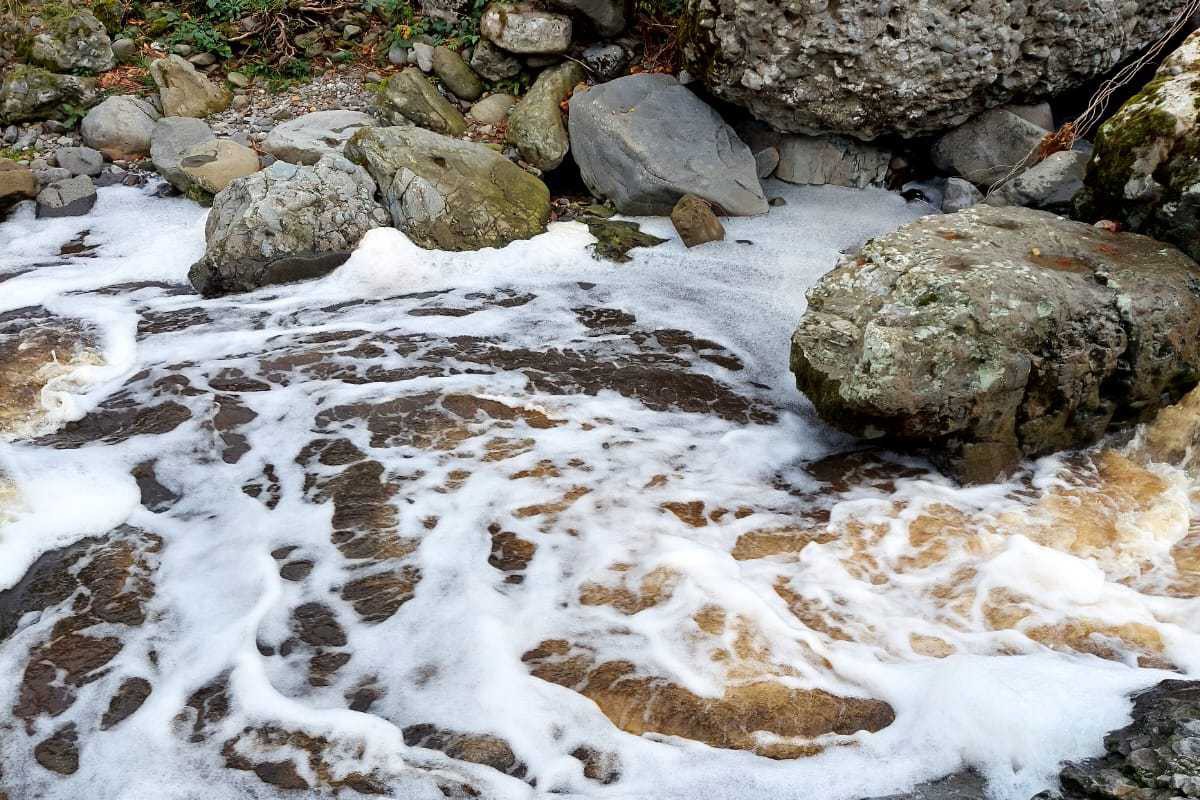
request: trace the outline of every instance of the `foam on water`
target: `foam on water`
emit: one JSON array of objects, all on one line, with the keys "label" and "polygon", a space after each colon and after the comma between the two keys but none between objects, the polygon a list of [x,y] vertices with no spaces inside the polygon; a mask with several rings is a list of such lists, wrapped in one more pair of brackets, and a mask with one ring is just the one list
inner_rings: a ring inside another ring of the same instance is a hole
[{"label": "foam on water", "polygon": [[[959,489],[917,462],[886,455],[844,456],[853,444],[817,421],[787,373],[789,334],[804,306],[803,292],[846,251],[917,216],[894,194],[771,187],[789,202],[763,219],[727,219],[728,241],[687,252],[674,240],[621,266],[591,258],[587,228],[571,222],[498,251],[422,252],[395,230],[373,230],[347,264],[320,281],[205,302],[183,290],[187,268],[202,250],[203,211],[124,188],[103,190],[96,212],[81,220],[37,221],[25,210],[0,227],[0,315],[33,306],[93,330],[98,362],[79,365],[42,397],[42,428],[1,445],[0,590],[17,591],[28,567],[57,548],[129,545],[118,562],[142,579],[141,613],[84,629],[121,645],[87,677],[66,677],[66,708],[42,709],[30,663],[53,660],[54,625],[76,630],[79,611],[64,603],[20,616],[0,653],[0,706],[17,715],[0,726],[0,780],[15,798],[273,798],[283,785],[363,787],[363,775],[402,798],[440,797],[468,784],[487,797],[856,798],[884,795],[969,766],[986,776],[995,798],[1024,800],[1051,783],[1061,760],[1095,754],[1103,734],[1128,719],[1128,694],[1171,674],[1200,672],[1200,608],[1194,596],[1194,478],[1133,445],[1041,461],[1009,484]],[[79,771],[61,776],[39,766],[33,748],[71,723],[78,740]],[[144,678],[154,689],[132,716],[102,731],[99,720],[124,679]],[[833,699],[875,732],[811,727]],[[87,257],[57,255],[86,228]],[[443,740],[471,734],[471,758]],[[670,223],[648,219],[645,227],[666,237]]]}]

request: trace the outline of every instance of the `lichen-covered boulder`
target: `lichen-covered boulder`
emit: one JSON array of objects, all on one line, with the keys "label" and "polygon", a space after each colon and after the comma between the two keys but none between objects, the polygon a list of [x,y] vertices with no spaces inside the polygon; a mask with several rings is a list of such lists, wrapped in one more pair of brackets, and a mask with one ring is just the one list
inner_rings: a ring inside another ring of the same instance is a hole
[{"label": "lichen-covered boulder", "polygon": [[516,147],[523,161],[541,170],[551,170],[561,165],[569,149],[569,136],[562,118],[561,106],[573,89],[584,77],[583,68],[572,60],[544,70],[526,94],[508,114],[507,140]]},{"label": "lichen-covered boulder", "polygon": [[1200,31],[1191,35],[1178,50],[1165,60],[1154,79],[1100,128],[1086,178],[1086,191],[1080,199],[1080,210],[1087,216],[1120,220],[1129,227],[1177,245],[1194,258],[1200,258]]},{"label": "lichen-covered boulder", "polygon": [[766,213],[769,208],[760,184],[754,155],[719,114],[671,75],[643,73],[624,77],[572,95],[569,105],[570,143],[584,182],[593,194],[612,201],[621,213],[667,216],[684,194],[695,194],[732,217]]},{"label": "lichen-covered boulder", "polygon": [[516,239],[528,239],[544,231],[550,215],[549,191],[542,182],[485,145],[453,139],[417,127],[367,128],[356,133],[345,148],[349,158],[365,167],[378,183],[394,225],[421,247],[457,251],[502,246]]},{"label": "lichen-covered boulder", "polygon": [[719,97],[742,105],[780,131],[807,133],[839,133],[869,140],[890,132],[909,135],[948,129],[981,112],[1023,96],[1050,96],[1102,74],[1156,40],[1187,5],[1186,0],[1131,0],[1121,3],[995,2],[852,0],[832,3],[821,0],[688,0],[682,26],[686,66]]},{"label": "lichen-covered boulder", "polygon": [[0,124],[56,118],[64,115],[67,106],[84,107],[91,105],[97,97],[97,84],[95,79],[68,75],[55,74],[40,68],[19,64],[5,69],[0,77]]},{"label": "lichen-covered boulder", "polygon": [[51,17],[44,28],[33,34],[30,51],[30,62],[56,72],[82,72],[99,73],[114,69],[116,62],[109,37],[103,24],[89,11],[74,7],[69,14],[60,18]]},{"label": "lichen-covered boulder", "polygon": [[458,136],[466,131],[467,125],[462,113],[440,94],[435,86],[415,67],[409,67],[385,81],[381,88],[379,99],[379,115],[388,123],[395,126],[414,125],[445,135]]},{"label": "lichen-covered boulder", "polygon": [[203,118],[227,109],[233,97],[228,90],[210,81],[195,69],[194,65],[177,54],[153,62],[150,67],[151,74],[159,90],[164,115],[170,117],[184,117]]},{"label": "lichen-covered boulder", "polygon": [[1094,442],[1115,423],[1141,420],[1200,382],[1200,267],[1179,251],[1140,235],[1114,233],[1035,210],[981,205],[952,215],[927,217],[871,242],[827,275],[809,292],[809,305],[793,337],[791,366],[801,389],[828,423],[863,438],[928,449],[950,472],[969,482],[991,480],[1014,467],[1020,460]]},{"label": "lichen-covered boulder", "polygon": [[216,196],[206,226],[207,249],[204,257],[190,269],[189,278],[196,290],[207,297],[256,289],[263,286],[320,277],[344,263],[367,230],[388,225],[387,213],[375,199],[376,185],[364,170],[336,154],[323,157],[315,166],[300,166],[280,161],[259,172],[235,180]]}]

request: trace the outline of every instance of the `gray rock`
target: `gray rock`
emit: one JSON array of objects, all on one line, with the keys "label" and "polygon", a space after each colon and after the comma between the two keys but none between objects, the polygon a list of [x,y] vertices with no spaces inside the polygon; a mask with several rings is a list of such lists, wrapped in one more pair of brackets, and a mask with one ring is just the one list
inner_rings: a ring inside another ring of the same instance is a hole
[{"label": "gray rock", "polygon": [[486,39],[481,38],[477,43],[472,53],[470,65],[474,71],[489,81],[499,81],[514,77],[522,71],[522,64],[517,58],[499,48]]},{"label": "gray rock", "polygon": [[1195,78],[1200,70],[1200,34],[1193,33],[1160,67],[1154,79],[1115,113],[1100,129],[1095,141],[1094,155],[1086,177],[1086,192],[1081,196],[1080,211],[1088,218],[1118,220],[1130,228],[1173,243],[1195,258],[1200,258],[1200,147],[1200,86]]},{"label": "gray rock", "polygon": [[445,20],[449,22],[458,22],[462,16],[470,10],[471,0],[420,0],[420,8],[426,16]]},{"label": "gray rock", "polygon": [[572,60],[543,71],[530,89],[511,111],[507,131],[507,140],[516,147],[523,161],[543,171],[555,169],[562,163],[569,149],[569,137],[562,118],[561,104],[584,77],[584,69]]},{"label": "gray rock", "polygon": [[1055,130],[1053,110],[1049,102],[1042,102],[1034,104],[1006,104],[1003,109],[1025,120],[1038,127],[1048,130]]},{"label": "gray rock", "polygon": [[190,186],[209,194],[217,194],[235,179],[257,172],[260,168],[259,158],[254,150],[230,139],[214,139],[191,146],[182,153],[180,161],[180,170],[186,177]]},{"label": "gray rock", "polygon": [[780,144],[778,165],[774,172],[776,178],[791,183],[805,185],[831,185],[858,188],[884,185],[892,153],[875,146],[839,136],[810,137],[793,135],[783,137]]},{"label": "gray rock", "polygon": [[100,152],[89,147],[65,147],[57,150],[54,155],[57,165],[61,168],[67,169],[73,177],[83,175],[94,177],[100,174],[104,166],[104,157]]},{"label": "gray rock", "polygon": [[1105,755],[1081,762],[1066,764],[1060,774],[1061,794],[1040,794],[1037,799],[1054,797],[1058,800],[1121,800],[1135,797],[1141,800],[1175,800],[1179,798],[1200,796],[1200,741],[1195,738],[1200,723],[1200,682],[1167,679],[1153,688],[1133,695],[1132,724],[1106,735],[1103,742]]},{"label": "gray rock", "polygon": [[143,157],[149,154],[151,137],[155,125],[160,116],[157,110],[149,103],[139,98],[122,95],[108,98],[88,112],[81,124],[81,137],[87,145],[98,150],[111,160],[125,160]]},{"label": "gray rock", "polygon": [[585,17],[599,36],[609,37],[615,36],[623,31],[626,26],[625,3],[620,0],[553,0],[554,5],[562,9]]},{"label": "gray rock", "polygon": [[423,42],[414,42],[412,48],[417,60],[417,64],[420,70],[425,73],[430,73],[433,68],[433,46]]},{"label": "gray rock", "polygon": [[181,169],[181,162],[184,154],[190,147],[216,139],[215,135],[206,123],[199,119],[183,117],[164,117],[157,122],[152,132],[150,154],[156,171],[171,184],[181,191],[186,191],[190,184],[188,177]]},{"label": "gray rock", "polygon": [[389,49],[387,55],[389,63],[396,66],[402,66],[408,64],[408,59],[409,49],[399,44],[393,44]]},{"label": "gray rock", "polygon": [[187,58],[188,62],[197,67],[202,68],[211,66],[217,63],[217,57],[210,52],[203,52],[192,55]]},{"label": "gray rock", "polygon": [[77,8],[71,8],[70,16],[57,19],[47,29],[33,35],[30,53],[30,62],[50,70],[60,72],[83,72],[98,73],[113,69],[116,63],[110,39],[103,25],[89,11]]},{"label": "gray rock", "polygon": [[585,49],[581,56],[581,60],[595,82],[604,82],[612,80],[624,74],[628,67],[631,59],[629,52],[622,45],[615,43],[592,45]]},{"label": "gray rock", "polygon": [[514,53],[525,55],[560,54],[566,52],[572,41],[572,21],[565,15],[542,11],[528,5],[506,5],[492,2],[484,11],[480,20],[480,34],[502,49]]},{"label": "gray rock", "polygon": [[462,113],[441,95],[436,88],[418,69],[410,67],[390,77],[383,85],[379,97],[380,118],[393,125],[413,124],[445,135],[458,136],[466,131],[467,125]]},{"label": "gray rock", "polygon": [[57,118],[62,116],[66,105],[87,107],[95,101],[97,94],[96,79],[54,74],[39,68],[19,64],[6,68],[0,75],[0,124]]},{"label": "gray rock", "polygon": [[158,88],[164,115],[170,117],[190,117],[201,118],[225,110],[231,102],[230,91],[213,83],[196,71],[193,65],[177,54],[153,62],[150,68],[151,74]]},{"label": "gray rock", "polygon": [[244,89],[250,86],[253,81],[248,76],[240,72],[235,72],[227,73],[226,79],[229,84],[238,89]]},{"label": "gray rock", "polygon": [[876,798],[872,800],[984,800],[987,796],[987,782],[976,773],[967,771],[954,774],[937,780],[924,783],[914,787],[911,791],[882,798]]},{"label": "gray rock", "polygon": [[421,247],[460,251],[502,246],[516,239],[528,239],[544,231],[550,215],[549,191],[542,182],[485,145],[453,139],[417,127],[395,127],[362,129],[347,143],[346,154],[355,162],[365,166],[378,183],[394,225]]},{"label": "gray rock", "polygon": [[857,436],[898,446],[925,448],[947,470],[966,482],[989,482],[1013,469],[1021,460],[1096,442],[1113,422],[1144,419],[1194,386],[1200,373],[1200,294],[1192,288],[1200,279],[1200,267],[1178,251],[1142,236],[1113,233],[1038,211],[980,205],[957,214],[925,217],[887,236],[876,238],[828,274],[809,292],[809,305],[792,340],[792,368],[799,386],[827,422]]},{"label": "gray rock", "polygon": [[955,177],[947,180],[944,188],[941,208],[944,213],[953,213],[970,208],[980,203],[984,200],[983,194],[976,186],[965,179]]},{"label": "gray rock", "polygon": [[83,175],[54,182],[41,191],[37,197],[37,209],[36,214],[38,218],[51,218],[81,216],[91,211],[97,201],[97,194],[91,178]]},{"label": "gray rock", "polygon": [[1175,20],[1183,7],[1181,0],[1128,0],[1122,3],[996,2],[961,3],[957,0],[902,2],[871,0],[784,3],[773,0],[698,0],[687,4],[683,21],[685,66],[721,98],[743,106],[778,130],[801,133],[837,133],[868,140],[890,133],[909,135],[946,130],[981,112],[1027,96],[1049,97],[1100,76],[1157,40]]},{"label": "gray rock", "polygon": [[643,73],[625,77],[573,94],[569,106],[570,142],[583,179],[592,194],[612,201],[622,214],[668,215],[683,194],[696,194],[731,216],[766,214],[768,206],[757,176],[757,165],[749,149],[715,111],[669,75]]},{"label": "gray rock", "polygon": [[362,27],[357,25],[349,24],[343,28],[342,34],[344,38],[348,40],[358,37],[363,31]]},{"label": "gray rock", "polygon": [[339,156],[326,155],[315,166],[299,166],[280,161],[257,173],[237,179],[215,198],[206,226],[206,255],[190,269],[189,279],[198,292],[207,296],[249,291],[263,286],[320,277],[345,262],[366,231],[388,225],[387,213],[375,200],[376,185],[365,171]]},{"label": "gray rock", "polygon": [[1083,188],[1089,158],[1084,152],[1065,151],[1052,154],[1003,186],[988,199],[989,204],[1017,205],[1046,210],[1067,211],[1072,208],[1074,198]]},{"label": "gray rock", "polygon": [[313,165],[326,155],[342,153],[345,143],[359,129],[377,124],[374,118],[366,113],[344,110],[334,110],[309,113],[283,123],[272,129],[263,143],[263,149],[278,159],[296,164]]},{"label": "gray rock", "polygon": [[471,102],[483,95],[483,85],[479,78],[456,51],[444,46],[434,48],[432,59],[432,69],[450,92],[460,99]]},{"label": "gray rock", "polygon": [[760,179],[765,179],[772,176],[780,163],[782,142],[784,137],[764,124],[756,121],[747,121],[738,125],[735,129],[739,137],[749,148],[755,159],[757,174]]},{"label": "gray rock", "polygon": [[122,37],[113,41],[111,47],[114,57],[119,64],[128,64],[134,62],[137,58],[139,54],[139,49],[136,42],[131,39]]},{"label": "gray rock", "polygon": [[947,173],[964,178],[983,188],[987,188],[1014,170],[1021,171],[1030,163],[1043,139],[1049,132],[1006,110],[996,109],[987,112],[942,136],[935,144],[931,154],[935,165]]},{"label": "gray rock", "polygon": [[511,95],[503,94],[493,94],[475,103],[466,116],[480,123],[494,125],[507,119],[509,110],[517,103],[517,99]]},{"label": "gray rock", "polygon": [[39,191],[54,183],[74,177],[68,169],[34,164],[31,168],[34,175],[38,183]]}]

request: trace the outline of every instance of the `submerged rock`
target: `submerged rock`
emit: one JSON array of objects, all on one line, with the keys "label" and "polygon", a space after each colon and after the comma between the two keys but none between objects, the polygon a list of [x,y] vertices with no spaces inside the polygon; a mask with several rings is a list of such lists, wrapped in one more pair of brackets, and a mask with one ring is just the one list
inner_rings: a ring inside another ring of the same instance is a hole
[{"label": "submerged rock", "polygon": [[1131,228],[1175,244],[1194,258],[1200,258],[1200,64],[1200,32],[1193,33],[1176,52],[1163,62],[1154,79],[1101,127],[1096,138],[1094,155],[1086,177],[1087,191],[1081,202],[1082,211],[1093,218],[1118,219]]},{"label": "submerged rock", "polygon": [[820,2],[780,3],[770,0],[699,0],[687,4],[682,29],[686,67],[700,77],[718,97],[744,106],[778,130],[805,133],[838,133],[868,140],[890,132],[910,135],[948,129],[983,111],[1025,95],[1050,96],[1101,75],[1159,38],[1184,8],[1182,0],[1132,0],[1121,5],[981,2],[966,5],[950,0],[881,4],[872,0],[846,0],[836,4]]},{"label": "submerged rock", "polygon": [[376,125],[375,119],[370,115],[362,112],[343,110],[330,110],[305,114],[283,123],[272,129],[263,144],[265,151],[280,160],[302,165],[315,165],[324,155],[342,154],[346,142],[359,129]]},{"label": "submerged rock", "polygon": [[612,201],[620,213],[668,216],[682,195],[692,193],[714,204],[725,214],[736,216],[763,214],[769,209],[758,178],[754,156],[718,114],[672,76],[646,73],[624,77],[573,95],[569,105],[570,141],[585,184],[595,195]]},{"label": "submerged rock", "polygon": [[392,125],[416,125],[440,134],[458,136],[466,131],[467,125],[462,113],[440,94],[434,85],[416,68],[410,67],[384,81],[379,99],[382,118]]},{"label": "submerged rock", "polygon": [[225,110],[233,98],[229,91],[213,83],[196,70],[195,66],[177,54],[153,62],[150,67],[151,74],[159,90],[164,115],[170,117],[188,117],[201,118]]},{"label": "submerged rock", "polygon": [[549,192],[542,182],[488,147],[479,144],[456,140],[419,128],[390,127],[361,129],[346,146],[347,156],[366,167],[378,183],[394,224],[422,248],[465,250],[502,246],[514,240],[530,238],[544,231],[550,215]]},{"label": "submerged rock", "polygon": [[150,150],[151,136],[160,114],[151,104],[139,98],[121,95],[108,98],[88,112],[82,121],[80,131],[84,142],[102,153],[111,160],[125,160],[148,156]]},{"label": "submerged rock", "polygon": [[65,106],[88,106],[95,100],[97,93],[96,79],[50,73],[43,69],[18,64],[4,70],[0,84],[0,124],[62,117]]},{"label": "submerged rock", "polygon": [[568,133],[562,119],[561,105],[584,76],[583,68],[572,60],[544,70],[526,94],[511,111],[508,119],[507,138],[518,150],[523,161],[543,171],[551,170],[560,166],[567,154],[570,145]]},{"label": "submerged rock", "polygon": [[983,205],[949,216],[927,217],[870,243],[824,278],[809,292],[809,307],[792,339],[792,366],[799,387],[829,423],[863,438],[928,448],[947,469],[966,481],[988,481],[1014,468],[1020,460],[1095,442],[1112,424],[1144,419],[1200,381],[1200,267],[1177,251],[1145,237],[1111,233],[1042,212]]},{"label": "submerged rock", "polygon": [[315,166],[297,166],[281,161],[251,175],[236,179],[216,197],[206,225],[207,248],[204,258],[191,268],[188,280],[205,297],[247,291],[267,285],[318,277],[344,263],[367,230],[388,225],[387,213],[375,200],[376,185],[366,172],[338,155],[324,156]]}]

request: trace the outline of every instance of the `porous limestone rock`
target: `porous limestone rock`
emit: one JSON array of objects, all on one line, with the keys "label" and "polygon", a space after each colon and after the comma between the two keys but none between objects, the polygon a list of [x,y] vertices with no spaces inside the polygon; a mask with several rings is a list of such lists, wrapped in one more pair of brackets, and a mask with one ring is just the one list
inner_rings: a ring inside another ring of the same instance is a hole
[{"label": "porous limestone rock", "polygon": [[951,472],[967,482],[994,480],[1024,459],[1095,442],[1112,424],[1144,419],[1200,382],[1200,267],[1181,252],[1139,235],[1114,233],[1038,211],[982,205],[951,215],[926,217],[867,244],[858,254],[849,256],[809,292],[809,305],[792,340],[792,368],[799,386],[828,423],[866,439],[926,449]]},{"label": "porous limestone rock", "polygon": [[1158,39],[1187,4],[1185,0],[1128,0],[1122,3],[996,2],[843,0],[835,4],[822,0],[688,0],[682,26],[686,67],[721,98],[747,107],[756,116],[782,132],[838,133],[868,140],[889,133],[911,135],[949,129],[986,110],[1023,97],[1048,97],[1096,78]]},{"label": "porous limestone rock", "polygon": [[267,285],[320,277],[345,262],[366,231],[389,224],[387,213],[375,200],[376,184],[365,171],[338,155],[327,155],[314,166],[301,166],[279,161],[264,170],[235,180],[215,198],[206,226],[206,255],[190,269],[189,280],[205,297],[252,290]]}]

